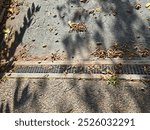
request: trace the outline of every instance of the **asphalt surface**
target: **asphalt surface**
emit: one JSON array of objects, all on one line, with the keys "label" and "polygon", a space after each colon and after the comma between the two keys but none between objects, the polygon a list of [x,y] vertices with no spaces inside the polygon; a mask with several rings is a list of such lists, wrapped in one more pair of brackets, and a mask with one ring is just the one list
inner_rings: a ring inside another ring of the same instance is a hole
[{"label": "asphalt surface", "polygon": [[108,85],[106,81],[96,80],[92,80],[58,79],[38,79],[40,80],[34,79],[10,79],[0,84],[0,112],[27,112],[25,113],[33,112],[67,112],[71,113],[80,112],[80,113],[85,112],[112,112],[116,113],[123,112],[150,112],[150,84],[145,82],[121,81],[120,85],[116,86]]},{"label": "asphalt surface", "polygon": [[[12,25],[16,35],[13,48],[15,53],[19,45],[28,45],[29,47],[28,56],[35,56],[48,55],[57,51],[62,55],[66,55],[67,59],[71,60],[72,57],[77,57],[81,59],[92,60],[89,55],[95,48],[100,43],[104,48],[108,48],[110,46],[116,41],[121,44],[128,43],[132,48],[132,44],[142,44],[149,48],[150,42],[150,32],[146,27],[150,25],[150,24],[147,18],[150,18],[149,11],[145,7],[147,0],[141,0],[140,2],[142,6],[138,11],[134,7],[134,0],[91,0],[87,3],[81,3],[77,0],[21,0],[20,13],[12,20],[7,20],[7,26]],[[135,82],[131,81],[122,81],[119,86],[107,85],[106,81],[96,80],[86,80],[64,79],[38,79],[7,79],[6,81],[0,83],[0,112],[150,112],[150,83],[144,83],[139,81]],[[83,21],[87,26],[87,32],[73,32],[69,33],[70,29],[68,25],[69,20],[76,22]],[[88,14],[85,10],[99,9],[102,8],[102,11],[97,11],[96,13]]]},{"label": "asphalt surface", "polygon": [[[65,55],[70,61],[72,57],[77,57],[81,59],[90,59],[90,54],[98,44],[102,44],[103,48],[107,48],[111,46],[114,42],[118,42],[120,44],[128,43],[130,45],[134,44],[138,45],[141,44],[147,47],[150,47],[150,32],[147,28],[150,24],[147,19],[150,18],[149,14],[149,10],[144,7],[148,0],[143,0],[139,1],[142,7],[138,10],[134,7],[136,0],[104,0],[106,1],[98,0],[90,0],[86,3],[82,3],[77,0],[43,0],[45,1],[37,0],[22,0],[23,2],[20,8],[21,8],[20,13],[15,19],[8,22],[13,28],[19,32],[21,32],[20,35],[17,35],[17,39],[19,39],[20,44],[26,44],[30,46],[28,54],[34,56],[47,55],[54,52],[59,51],[60,54]],[[68,21],[77,22],[85,22],[87,28],[87,32],[73,32],[69,33],[70,29],[68,25]],[[85,12],[86,10],[90,11],[94,10],[98,10],[94,13]]]}]

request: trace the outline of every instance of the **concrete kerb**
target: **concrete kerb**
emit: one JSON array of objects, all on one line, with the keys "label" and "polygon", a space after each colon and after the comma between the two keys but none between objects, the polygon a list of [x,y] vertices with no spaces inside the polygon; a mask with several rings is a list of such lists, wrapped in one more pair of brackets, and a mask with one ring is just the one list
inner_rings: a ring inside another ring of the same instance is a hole
[{"label": "concrete kerb", "polygon": [[[109,74],[64,74],[48,73],[7,73],[6,72],[5,77],[9,79],[16,78],[25,78],[40,79],[54,79],[52,78],[57,79],[100,79],[105,80],[111,77],[113,75]],[[126,80],[148,80],[150,79],[150,75],[145,75],[129,74],[121,74],[117,75],[118,80],[119,79]]]},{"label": "concrete kerb", "polygon": [[73,65],[85,65],[100,64],[150,64],[150,60],[149,59],[141,60],[126,60],[115,58],[111,59],[107,58],[109,59],[100,59],[97,61],[85,61],[81,60],[71,61],[52,61],[54,62],[50,61],[18,61],[14,62],[14,65],[57,65],[55,64],[60,65],[66,64]]}]

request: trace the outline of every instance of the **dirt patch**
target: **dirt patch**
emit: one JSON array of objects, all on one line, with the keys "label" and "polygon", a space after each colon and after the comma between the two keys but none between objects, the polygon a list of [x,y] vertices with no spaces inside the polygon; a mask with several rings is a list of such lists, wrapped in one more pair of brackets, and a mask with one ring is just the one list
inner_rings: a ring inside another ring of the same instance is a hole
[{"label": "dirt patch", "polygon": [[23,45],[19,45],[15,53],[14,57],[15,61],[53,61],[51,62],[55,61],[68,59],[67,58],[67,56],[61,52],[59,50],[54,53],[45,54],[44,56],[44,54],[42,55],[33,56],[28,54],[30,53],[28,53],[30,48],[33,47],[32,45],[28,46],[28,44],[21,44]]}]

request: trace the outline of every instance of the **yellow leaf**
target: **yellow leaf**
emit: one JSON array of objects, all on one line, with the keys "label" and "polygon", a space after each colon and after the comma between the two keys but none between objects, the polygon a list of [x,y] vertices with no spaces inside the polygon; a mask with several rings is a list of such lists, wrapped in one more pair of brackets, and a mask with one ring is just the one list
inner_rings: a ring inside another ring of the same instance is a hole
[{"label": "yellow leaf", "polygon": [[4,37],[4,39],[8,39],[8,34],[5,34]]},{"label": "yellow leaf", "polygon": [[71,21],[68,21],[68,25],[71,26],[74,24],[77,24]]},{"label": "yellow leaf", "polygon": [[48,80],[55,80],[55,78],[49,77]]},{"label": "yellow leaf", "polygon": [[3,29],[4,37],[5,40],[7,40],[11,31],[9,28],[5,28],[7,29]]},{"label": "yellow leaf", "polygon": [[10,29],[8,27],[7,29],[3,29],[3,33],[8,34],[10,33]]},{"label": "yellow leaf", "polygon": [[13,8],[9,8],[8,11],[9,13],[13,14],[14,13],[14,9]]},{"label": "yellow leaf", "polygon": [[148,3],[144,6],[149,9],[150,7],[150,3]]},{"label": "yellow leaf", "polygon": [[95,12],[101,12],[102,11],[101,7],[97,7],[95,10],[97,11]]}]

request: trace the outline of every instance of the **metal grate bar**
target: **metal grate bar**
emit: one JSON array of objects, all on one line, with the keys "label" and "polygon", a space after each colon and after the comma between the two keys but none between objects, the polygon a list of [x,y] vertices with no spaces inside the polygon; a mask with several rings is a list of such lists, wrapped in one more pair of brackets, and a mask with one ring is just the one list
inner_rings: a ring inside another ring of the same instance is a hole
[{"label": "metal grate bar", "polygon": [[98,65],[95,67],[90,67],[86,65],[84,66],[79,66],[63,65],[57,65],[37,66],[39,65],[31,66],[16,66],[14,73],[65,73],[63,72],[78,74],[107,74],[107,70],[109,70],[113,72],[124,74],[137,74],[146,75],[150,75],[150,65],[146,65],[146,70],[144,69],[145,65],[129,65],[125,64],[120,67],[113,65],[101,64],[103,65]]}]

